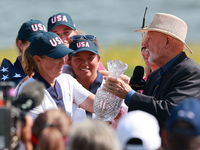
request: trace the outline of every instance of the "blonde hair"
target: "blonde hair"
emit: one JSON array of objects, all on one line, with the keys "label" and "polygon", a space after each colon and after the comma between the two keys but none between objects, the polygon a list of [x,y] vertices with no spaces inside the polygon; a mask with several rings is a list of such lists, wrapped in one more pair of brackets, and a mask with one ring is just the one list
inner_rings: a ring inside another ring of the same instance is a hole
[{"label": "blonde hair", "polygon": [[118,140],[114,130],[105,122],[98,120],[91,120],[87,119],[80,123],[74,124],[70,130],[69,137],[68,146],[68,150],[118,150],[120,149]]},{"label": "blonde hair", "polygon": [[38,136],[39,141],[37,146],[37,150],[60,150],[64,149],[64,144],[63,137],[64,137],[68,136],[69,129],[71,125],[71,118],[67,115],[65,111],[61,110],[54,109],[50,109],[44,113],[39,114],[35,121],[33,126],[32,128],[32,132],[37,138]]},{"label": "blonde hair", "polygon": [[85,35],[86,33],[79,29],[76,29],[76,30],[78,33],[78,35]]}]

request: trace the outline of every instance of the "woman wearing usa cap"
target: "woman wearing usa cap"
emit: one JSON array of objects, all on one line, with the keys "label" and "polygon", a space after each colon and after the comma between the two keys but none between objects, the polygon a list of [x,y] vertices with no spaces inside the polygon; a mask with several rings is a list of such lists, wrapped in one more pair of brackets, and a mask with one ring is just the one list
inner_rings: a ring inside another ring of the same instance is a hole
[{"label": "woman wearing usa cap", "polygon": [[[97,70],[99,62],[100,62],[100,58],[98,50],[99,48],[98,43],[96,39],[96,36],[92,35],[76,35],[71,37],[71,39],[69,48],[75,51],[77,53],[73,53],[73,52],[68,54],[69,57],[68,62],[69,65],[72,69],[75,75],[76,80],[85,88],[94,94],[96,94],[97,90],[104,82],[104,80],[102,74]],[[121,110],[121,115],[127,112],[127,107],[123,102],[123,106]],[[87,115],[91,116],[91,113],[87,112],[86,111]],[[112,125],[114,125],[114,120]]]},{"label": "woman wearing usa cap", "polygon": [[[68,56],[69,56],[68,63],[69,65],[73,70],[75,74],[75,77],[79,83],[80,83],[88,90],[92,90],[92,84],[96,84],[97,88],[95,88],[95,91],[100,87],[103,81],[103,76],[97,71],[98,65],[100,61],[100,58],[98,50],[99,48],[96,38],[96,36],[92,35],[76,35],[71,37],[71,40],[69,48],[75,51],[75,53],[69,53]],[[98,87],[97,85],[98,82]]]},{"label": "woman wearing usa cap", "polygon": [[[25,70],[28,76],[35,72],[34,76],[29,79],[28,81],[24,82],[20,88],[22,89],[25,84],[32,81],[37,80],[44,83],[46,88],[45,89],[44,99],[40,105],[32,110],[31,109],[31,114],[34,115],[44,112],[52,108],[61,108],[64,110],[73,118],[72,105],[74,102],[78,106],[91,112],[93,112],[93,105],[94,95],[90,92],[84,88],[70,75],[66,74],[62,74],[62,69],[65,62],[64,57],[69,53],[74,51],[68,48],[67,48],[57,34],[50,32],[45,32],[47,33],[38,34],[32,41],[29,47],[25,52],[25,60],[27,69]],[[19,92],[20,94],[20,89]]]},{"label": "woman wearing usa cap", "polygon": [[1,77],[1,81],[11,81],[15,82],[16,87],[18,84],[26,75],[24,72],[23,67],[23,61],[22,57],[25,50],[30,44],[30,43],[34,36],[38,34],[39,33],[45,32],[47,31],[45,25],[41,21],[37,20],[31,20],[23,23],[18,32],[18,34],[16,38],[16,45],[19,51],[19,55],[13,65],[8,59],[4,59],[2,62],[1,66],[1,70],[0,68],[2,74]]},{"label": "woman wearing usa cap", "polygon": [[[60,13],[53,15],[48,19],[48,23],[47,25],[48,31],[54,32],[55,33],[62,39],[66,46],[66,47],[70,47],[69,46],[70,37],[74,35],[78,35],[80,31],[77,30],[75,24],[72,19],[70,15],[66,13]],[[102,63],[100,62],[99,61],[98,70],[105,70],[105,69]],[[68,69],[66,65],[64,70],[69,69],[69,73],[71,73],[71,71],[69,67]],[[68,55],[66,55],[66,62],[67,64]]]},{"label": "woman wearing usa cap", "polygon": [[[67,63],[72,69],[74,75],[77,81],[85,88],[94,94],[96,94],[97,89],[100,87],[103,82],[103,77],[97,70],[98,65],[100,61],[100,57],[98,51],[98,44],[96,38],[96,36],[92,35],[76,35],[71,37],[70,45],[70,49],[74,50],[77,53],[70,53],[68,54],[69,58]],[[75,113],[78,114],[75,116],[83,116],[84,119],[85,111],[81,112],[82,109],[78,108],[77,109],[75,105],[73,108]],[[93,117],[91,113],[86,111],[86,114],[91,117]]]}]

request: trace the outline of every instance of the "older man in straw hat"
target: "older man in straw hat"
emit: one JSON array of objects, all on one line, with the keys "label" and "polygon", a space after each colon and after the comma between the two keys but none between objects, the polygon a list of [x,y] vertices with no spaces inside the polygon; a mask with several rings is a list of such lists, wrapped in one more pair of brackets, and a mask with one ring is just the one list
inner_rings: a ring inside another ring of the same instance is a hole
[{"label": "older man in straw hat", "polygon": [[191,49],[187,45],[185,42],[187,31],[187,26],[185,22],[179,18],[175,16],[169,14],[161,13],[156,13],[154,18],[150,25],[146,28],[139,29],[134,31],[143,32],[147,32],[147,36],[143,44],[146,49],[150,54],[149,61],[157,64],[160,68],[150,74],[147,80],[146,86],[142,94],[138,93],[131,89],[129,85],[124,83],[122,80],[110,77],[108,77],[104,85],[103,89],[125,99],[125,103],[129,106],[129,111],[134,110],[142,110],[147,112],[155,116],[159,122],[159,123],[162,128],[167,118],[170,114],[171,107],[175,105],[181,101],[186,97],[192,96],[194,97],[198,97],[200,92],[200,66],[191,59],[186,56],[185,52],[182,52],[184,48],[192,53]]}]

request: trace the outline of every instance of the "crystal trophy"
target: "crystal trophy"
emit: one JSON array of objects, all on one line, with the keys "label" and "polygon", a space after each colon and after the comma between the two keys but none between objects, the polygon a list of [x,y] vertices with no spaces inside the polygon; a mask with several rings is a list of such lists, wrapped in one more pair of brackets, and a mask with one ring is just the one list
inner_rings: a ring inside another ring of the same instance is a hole
[{"label": "crystal trophy", "polygon": [[[95,119],[106,121],[110,121],[114,119],[118,114],[120,110],[123,99],[122,99],[118,97],[113,94],[103,90],[101,86],[97,91],[96,94],[94,102],[94,107]],[[109,75],[110,76],[118,78],[120,78],[123,73],[125,72],[128,67],[128,65],[124,63],[123,63],[119,60],[114,60],[116,61],[109,60],[107,63],[107,64]]]}]

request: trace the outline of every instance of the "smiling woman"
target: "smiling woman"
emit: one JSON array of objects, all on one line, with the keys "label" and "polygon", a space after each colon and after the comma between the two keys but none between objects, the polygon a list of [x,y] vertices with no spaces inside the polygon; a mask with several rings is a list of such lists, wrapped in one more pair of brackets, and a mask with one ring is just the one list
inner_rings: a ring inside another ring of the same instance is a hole
[{"label": "smiling woman", "polygon": [[[68,56],[69,56],[68,63],[70,67],[73,71],[77,80],[81,85],[94,94],[96,94],[98,88],[102,86],[105,81],[104,82],[103,76],[97,69],[100,61],[99,50],[98,52],[99,46],[95,35],[76,35],[71,37],[71,40],[68,47],[75,51],[75,53],[69,53]],[[123,103],[124,111],[124,115],[127,111],[127,106],[124,105],[124,103]],[[91,117],[95,116],[88,112],[85,113]],[[62,69],[65,70],[65,69],[66,68]]]},{"label": "smiling woman", "polygon": [[91,52],[87,51],[83,51],[76,54],[76,55],[69,60],[69,65],[73,70],[75,73],[77,81],[80,81],[78,82],[83,84],[85,88],[89,90],[90,85],[93,83],[97,76],[97,69],[100,59],[99,55],[97,55]]},{"label": "smiling woman", "polygon": [[[95,94],[97,90],[101,85],[103,82],[103,76],[97,71],[98,65],[99,67],[100,57],[98,51],[98,46],[96,38],[96,36],[92,35],[76,35],[71,37],[70,45],[69,45],[71,49],[75,51],[75,53],[69,53],[68,56],[69,56],[68,63],[70,67],[70,69],[67,68],[69,68],[68,66],[64,66],[63,71],[65,73],[70,73],[68,72],[71,68],[76,79],[82,86],[94,94]],[[84,117],[81,118],[84,118],[85,111],[81,109],[77,108],[78,111],[75,111]],[[92,117],[92,113],[86,111],[86,114]]]},{"label": "smiling woman", "polygon": [[[86,89],[90,90],[90,87],[95,80],[97,78],[98,74],[97,68],[99,64],[100,58],[98,51],[98,45],[96,40],[89,40],[81,39],[83,40],[78,40],[74,42],[70,43],[70,48],[76,51],[76,53],[70,53],[69,56],[69,61],[68,63],[70,67],[71,67],[75,74],[75,77],[79,83],[81,83]],[[101,82],[103,78],[103,77],[101,74]],[[101,84],[98,86],[99,87]]]}]

